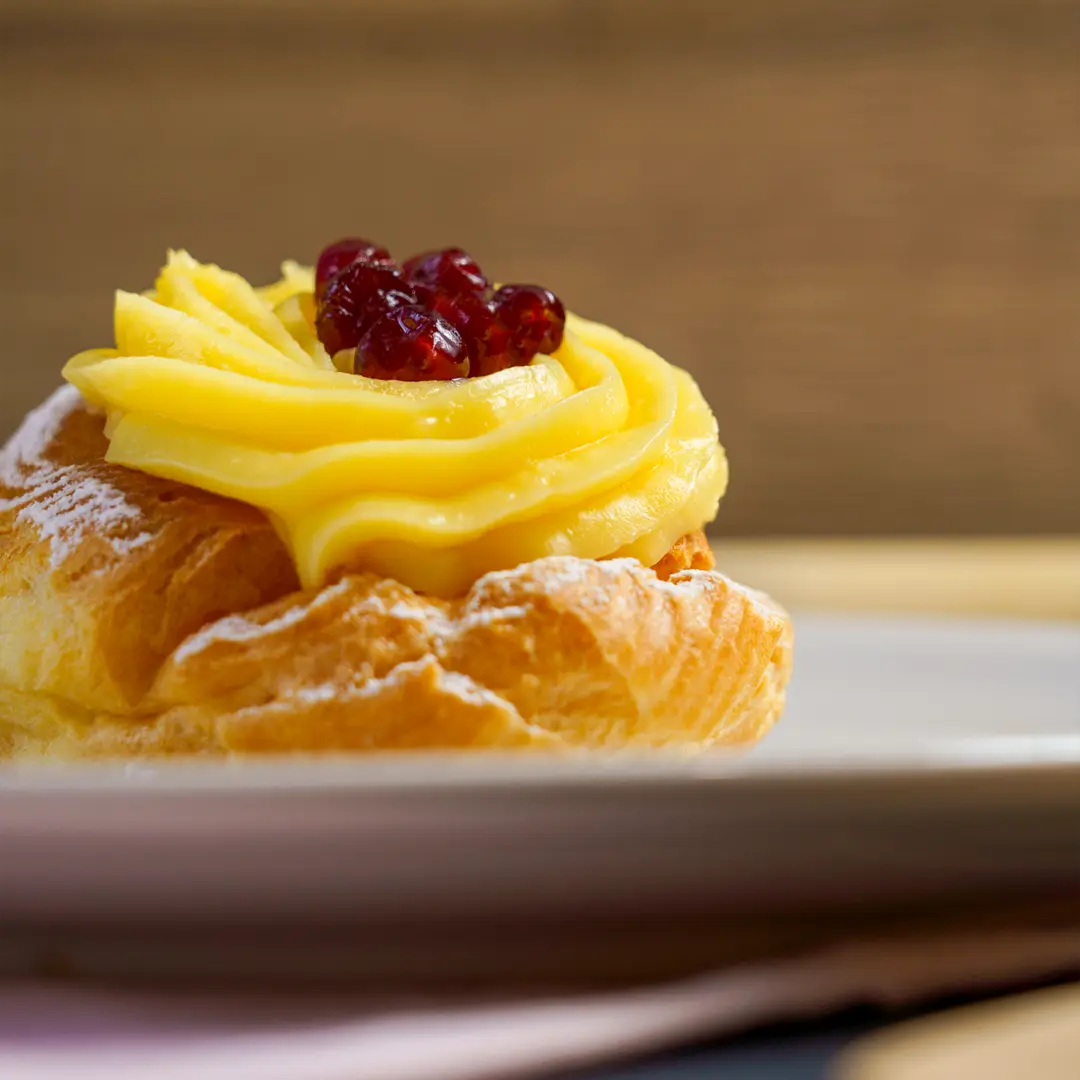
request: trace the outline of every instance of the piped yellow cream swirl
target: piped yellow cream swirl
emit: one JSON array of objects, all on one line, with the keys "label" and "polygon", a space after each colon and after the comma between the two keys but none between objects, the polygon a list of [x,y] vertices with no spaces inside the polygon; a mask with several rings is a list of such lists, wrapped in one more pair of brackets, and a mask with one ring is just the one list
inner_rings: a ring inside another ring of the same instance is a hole
[{"label": "piped yellow cream swirl", "polygon": [[149,294],[116,293],[115,348],[84,351],[68,361],[63,375],[107,413],[108,460],[263,507],[289,546],[304,585],[317,586],[339,567],[371,569],[432,595],[460,595],[481,574],[555,553],[588,557],[631,556],[650,566],[681,536],[713,518],[726,485],[728,471],[713,417],[692,378],[643,346],[609,328],[569,314],[562,347],[530,364],[472,380],[417,383],[375,380],[337,371],[309,325],[312,270],[286,262],[280,282],[257,290],[241,277],[173,252]]}]

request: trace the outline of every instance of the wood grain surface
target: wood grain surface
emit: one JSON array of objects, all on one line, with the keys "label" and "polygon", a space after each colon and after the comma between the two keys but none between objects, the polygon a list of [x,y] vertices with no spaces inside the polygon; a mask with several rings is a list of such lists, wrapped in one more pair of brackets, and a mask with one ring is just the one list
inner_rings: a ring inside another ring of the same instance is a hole
[{"label": "wood grain surface", "polygon": [[775,597],[795,615],[807,611],[888,614],[924,614],[1080,622],[1080,538],[1061,537],[897,538],[792,538],[718,539],[713,544],[718,569],[736,580],[747,582]]},{"label": "wood grain surface", "polygon": [[57,381],[59,365],[74,350],[111,341],[110,290],[147,286],[168,245],[265,279],[284,255],[309,260],[323,242],[352,231],[372,235],[400,251],[454,242],[469,246],[501,280],[539,280],[556,288],[577,311],[618,325],[697,374],[717,413],[734,472],[717,534],[1080,533],[1080,3],[1021,0],[699,2],[346,3],[342,0],[194,3],[117,0],[9,0],[0,7],[3,262],[0,283],[0,437]]}]

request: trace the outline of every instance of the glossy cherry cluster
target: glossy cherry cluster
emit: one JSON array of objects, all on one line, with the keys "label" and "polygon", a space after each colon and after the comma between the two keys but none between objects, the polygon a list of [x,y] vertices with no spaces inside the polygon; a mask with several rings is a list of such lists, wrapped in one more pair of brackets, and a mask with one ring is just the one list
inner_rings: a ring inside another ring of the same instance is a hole
[{"label": "glossy cherry cluster", "polygon": [[539,286],[513,284],[494,289],[474,259],[458,247],[419,254],[397,265],[386,249],[364,239],[352,238],[336,242],[323,250],[316,265],[316,334],[331,356],[355,349],[354,372],[373,378],[405,380],[443,380],[490,374],[505,368],[529,363],[538,353],[551,353],[562,343],[566,309],[553,293]]}]

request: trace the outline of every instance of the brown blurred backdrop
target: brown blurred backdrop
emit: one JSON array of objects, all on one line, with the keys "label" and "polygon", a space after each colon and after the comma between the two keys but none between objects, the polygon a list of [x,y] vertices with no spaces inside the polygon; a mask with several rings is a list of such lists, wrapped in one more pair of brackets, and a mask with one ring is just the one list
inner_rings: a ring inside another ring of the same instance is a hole
[{"label": "brown blurred backdrop", "polygon": [[321,244],[348,232],[373,236],[400,253],[454,242],[470,248],[498,278],[543,281],[581,313],[613,323],[697,374],[717,413],[734,475],[716,530],[727,534],[1080,532],[1080,3],[1075,0],[807,0],[439,2],[92,0],[1,0],[3,138],[0,437],[57,382],[60,363],[76,349],[110,342],[110,290],[147,286],[168,245],[266,280],[285,255],[310,261]]}]

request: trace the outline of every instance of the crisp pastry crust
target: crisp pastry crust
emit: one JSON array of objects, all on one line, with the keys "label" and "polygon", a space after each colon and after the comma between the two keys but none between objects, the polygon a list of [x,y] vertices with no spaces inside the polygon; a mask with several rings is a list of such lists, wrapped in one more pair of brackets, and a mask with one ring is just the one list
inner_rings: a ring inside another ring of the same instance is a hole
[{"label": "crisp pastry crust", "polygon": [[763,734],[781,712],[791,665],[791,621],[771,600],[712,571],[712,554],[702,533],[683,537],[653,570],[628,559],[597,561],[559,555],[486,575],[461,599],[423,597],[391,579],[351,573],[318,590],[300,591],[290,558],[267,518],[254,508],[105,462],[104,426],[72,388],[63,388],[32,414],[0,455],[0,756],[100,756],[393,749],[705,746],[751,742]]},{"label": "crisp pastry crust", "polygon": [[651,568],[661,580],[668,580],[679,571],[691,569],[698,570],[713,570],[715,566],[715,558],[704,532],[698,531],[684,536],[678,540],[659,562]]}]

